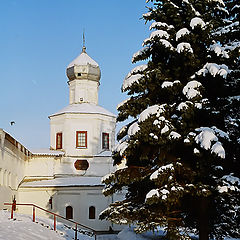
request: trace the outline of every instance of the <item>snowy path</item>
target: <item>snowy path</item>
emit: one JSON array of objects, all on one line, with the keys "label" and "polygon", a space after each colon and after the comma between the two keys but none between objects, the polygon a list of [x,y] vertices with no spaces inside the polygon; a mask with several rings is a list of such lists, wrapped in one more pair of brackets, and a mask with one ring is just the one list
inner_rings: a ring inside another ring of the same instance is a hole
[{"label": "snowy path", "polygon": [[[11,214],[7,211],[0,211],[0,240],[70,240],[74,239],[74,231],[68,229],[61,223],[57,223],[57,232],[50,229],[53,228],[53,221],[47,218],[37,217],[36,223],[32,222],[31,216],[20,214],[15,213],[16,219],[14,220],[9,219]],[[134,233],[132,229],[126,228],[121,232],[117,235],[98,235],[96,240],[153,240],[159,239],[159,236],[153,235],[150,231],[144,234],[138,235]],[[78,233],[78,240],[94,240],[94,237],[91,237]],[[225,238],[225,240],[240,240],[240,239],[235,239]]]},{"label": "snowy path", "polygon": [[9,220],[9,212],[1,211],[0,212],[0,240],[31,240],[35,239],[44,240],[67,240],[59,234],[49,229],[45,228],[38,224],[32,222],[30,218],[31,217],[20,217],[16,220]]},{"label": "snowy path", "polygon": [[[10,220],[10,212],[6,211],[0,211],[0,240],[70,240],[74,239],[74,231],[66,228],[62,223],[57,223],[57,232],[53,231],[53,221],[42,217],[36,217],[36,223],[32,222],[32,216],[21,214],[14,213],[14,220]],[[119,240],[116,235],[98,235],[96,240]],[[94,237],[91,237],[78,233],[78,240],[94,240]]]}]

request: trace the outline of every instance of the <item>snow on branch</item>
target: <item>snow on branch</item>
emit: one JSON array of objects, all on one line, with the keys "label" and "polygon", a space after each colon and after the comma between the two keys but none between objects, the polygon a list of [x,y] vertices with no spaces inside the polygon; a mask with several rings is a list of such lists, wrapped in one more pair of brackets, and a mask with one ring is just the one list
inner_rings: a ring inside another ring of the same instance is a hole
[{"label": "snow on branch", "polygon": [[240,187],[240,179],[239,178],[234,176],[231,174],[229,175],[225,175],[221,178],[231,184],[238,184]]},{"label": "snow on branch", "polygon": [[129,99],[126,99],[118,104],[117,106],[117,110],[131,99],[132,98],[127,98]]},{"label": "snow on branch", "polygon": [[127,88],[132,87],[130,86],[134,83],[138,83],[139,81],[143,76],[142,74],[134,74],[136,75],[132,75],[128,78],[125,78],[122,86],[122,91],[126,91]]},{"label": "snow on branch", "polygon": [[214,52],[215,52],[217,56],[221,56],[225,58],[229,58],[229,57],[228,53],[223,49],[225,48],[223,48],[217,43],[214,44],[209,46],[211,47],[209,49]]},{"label": "snow on branch", "polygon": [[215,35],[219,36],[223,34],[225,34],[231,31],[233,30],[231,29],[235,29],[233,28],[239,26],[239,21],[234,22],[232,23],[227,26],[219,28],[220,29],[212,34]]},{"label": "snow on branch", "polygon": [[126,159],[127,158],[123,157],[119,165],[118,163],[116,166],[116,171],[128,168]]},{"label": "snow on branch", "polygon": [[230,141],[229,135],[225,132],[219,129],[215,126],[211,127],[211,129],[213,129],[217,136],[225,139]]},{"label": "snow on branch", "polygon": [[187,28],[183,28],[179,30],[176,34],[176,41],[179,41],[177,40],[184,36],[190,34],[190,32]]},{"label": "snow on branch", "polygon": [[159,197],[160,196],[158,190],[159,189],[153,189],[147,193],[145,201],[147,201],[147,199],[152,198],[154,196]]},{"label": "snow on branch", "polygon": [[130,136],[134,135],[140,130],[139,126],[137,122],[135,122],[129,127],[128,131],[128,135]]},{"label": "snow on branch", "polygon": [[169,135],[169,138],[172,139],[177,139],[181,138],[181,135],[178,133],[174,131],[171,131]]},{"label": "snow on branch", "polygon": [[161,134],[166,134],[164,133],[171,131],[169,130],[174,128],[170,121],[167,120],[167,118],[166,120],[164,116],[160,116],[160,117],[157,118],[159,119],[154,120],[153,125],[156,125],[160,130],[161,128]]},{"label": "snow on branch", "polygon": [[219,193],[225,193],[231,191],[240,191],[240,180],[239,178],[234,176],[231,174],[227,175],[225,175],[221,178],[222,182],[222,184],[220,184],[224,186],[219,186],[218,185],[218,189]]},{"label": "snow on branch", "polygon": [[170,193],[167,189],[163,188],[162,190],[158,189],[153,189],[147,193],[145,200],[145,202],[148,202],[148,200],[155,197],[160,198],[160,196],[162,200],[166,200],[167,199],[167,195]]},{"label": "snow on branch", "polygon": [[175,82],[165,81],[163,82],[161,86],[163,88],[169,88],[174,86],[172,85],[179,84],[180,84],[180,81],[178,80],[173,81]]},{"label": "snow on branch", "polygon": [[112,178],[114,175],[114,173],[110,173],[106,175],[101,178],[101,182],[103,183],[108,180]]},{"label": "snow on branch", "polygon": [[[161,176],[163,173],[170,172],[175,170],[174,166],[171,162],[171,164],[169,164],[162,166],[154,172],[151,174],[150,179],[150,180],[154,180]],[[176,164],[180,166],[182,165],[181,163],[177,162]]]},{"label": "snow on branch", "polygon": [[119,152],[120,155],[122,156],[124,152],[127,148],[129,144],[125,141],[124,141],[120,143],[115,147],[114,151]]},{"label": "snow on branch", "polygon": [[[207,73],[210,73],[214,78],[217,75],[219,75],[223,77],[224,78],[228,77],[226,76],[232,71],[227,68],[229,67],[224,64],[219,65],[215,63],[206,63],[203,67],[203,68],[196,72],[197,75],[201,75],[206,76]],[[196,75],[191,76],[193,77]]]},{"label": "snow on branch", "polygon": [[132,58],[132,62],[134,62],[138,59],[137,58],[147,53],[150,49],[150,48],[151,47],[147,46],[145,47],[133,54]]},{"label": "snow on branch", "polygon": [[[221,142],[218,141],[218,137],[215,135],[219,135],[219,131],[220,133],[223,132],[215,127],[213,127],[211,128],[207,127],[202,127],[195,129],[197,132],[201,132],[195,137],[195,141],[198,145],[199,143],[201,147],[207,150],[211,150],[211,153],[214,153],[221,158],[225,158],[225,150],[222,145]],[[223,135],[221,134],[220,134],[221,137]],[[225,134],[227,135],[226,132]]]},{"label": "snow on branch", "polygon": [[144,121],[152,115],[155,115],[155,113],[157,117],[160,117],[161,114],[165,112],[165,108],[167,105],[168,104],[163,104],[161,105],[154,105],[149,107],[142,112],[140,114],[138,120],[138,122],[142,122]]},{"label": "snow on branch", "polygon": [[191,3],[190,4],[188,0],[183,0],[183,2],[189,5],[190,5],[190,6],[192,10],[196,16],[200,16],[201,14],[195,9]]},{"label": "snow on branch", "polygon": [[141,15],[144,17],[150,17],[152,13],[153,12],[148,12]]},{"label": "snow on branch", "polygon": [[194,104],[190,101],[184,101],[186,102],[181,102],[177,107],[177,109],[178,111],[182,111],[186,110],[191,106]]},{"label": "snow on branch", "polygon": [[223,0],[209,0],[211,1],[220,3],[222,6],[225,6],[225,2],[224,4]]},{"label": "snow on branch", "polygon": [[193,50],[190,44],[186,42],[181,42],[183,43],[179,43],[177,46],[177,49],[176,49],[178,53],[180,53],[186,51],[192,53],[193,53]]},{"label": "snow on branch", "polygon": [[232,51],[237,48],[240,48],[240,41],[239,40],[235,40],[231,42],[226,44],[227,45],[224,45],[223,49],[227,51]]},{"label": "snow on branch", "polygon": [[117,135],[117,137],[127,130],[127,126],[126,125],[122,127],[121,128],[118,132]]},{"label": "snow on branch", "polygon": [[180,8],[170,0],[168,0],[168,4],[169,3],[175,8]]},{"label": "snow on branch", "polygon": [[199,89],[202,85],[201,83],[195,80],[188,82],[184,88],[183,87],[183,91],[182,91],[185,96],[189,99],[191,99],[197,96],[201,96],[201,94],[199,90]]},{"label": "snow on branch", "polygon": [[127,75],[126,78],[128,78],[132,75],[136,74],[137,73],[141,74],[147,69],[148,65],[147,64],[143,64],[138,66],[137,66],[132,69]]},{"label": "snow on branch", "polygon": [[174,26],[172,25],[168,25],[167,23],[161,22],[153,22],[149,28],[149,30],[161,28],[164,28],[168,30],[173,29],[174,29]]},{"label": "snow on branch", "polygon": [[206,25],[204,21],[199,17],[193,17],[195,18],[191,19],[190,23],[190,27],[193,29],[198,26],[199,26],[203,29],[205,26]]},{"label": "snow on branch", "polygon": [[160,43],[165,47],[171,49],[169,50],[174,50],[174,49],[171,43],[168,41],[164,39],[160,39]]},{"label": "snow on branch", "polygon": [[168,39],[170,35],[165,31],[163,30],[157,30],[151,33],[149,38],[145,39],[143,42],[143,46],[147,44],[151,41],[156,37],[160,38],[161,39]]}]

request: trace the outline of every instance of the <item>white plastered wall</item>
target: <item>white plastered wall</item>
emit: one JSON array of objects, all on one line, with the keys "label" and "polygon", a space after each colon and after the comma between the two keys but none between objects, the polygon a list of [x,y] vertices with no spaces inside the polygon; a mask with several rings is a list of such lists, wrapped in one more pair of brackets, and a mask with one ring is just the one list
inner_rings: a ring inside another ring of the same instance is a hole
[{"label": "white plastered wall", "polygon": [[[92,228],[98,231],[108,231],[111,226],[114,230],[118,230],[122,229],[122,226],[116,225],[113,226],[110,222],[104,220],[102,221],[98,219],[99,214],[112,202],[112,197],[104,197],[102,193],[102,186],[96,186],[94,187],[71,187],[41,188],[20,188],[19,193],[20,201],[23,203],[28,203],[28,200],[33,198],[36,199],[35,204],[40,206],[50,211],[53,211],[57,213],[62,216],[66,216],[66,207],[70,205],[73,209],[73,220]],[[96,219],[89,219],[89,207],[94,206],[96,209]],[[32,214],[32,207],[18,207],[19,212],[20,211],[28,214]],[[36,215],[39,216],[45,216],[49,217],[49,214],[39,210],[37,210]],[[52,209],[49,203],[50,197],[52,197]]]},{"label": "white plastered wall", "polygon": [[[104,132],[109,133],[110,150],[114,147],[115,131],[115,118],[98,114],[71,114],[67,113],[56,116],[50,118],[50,125],[51,133],[50,131],[51,148],[56,150],[56,135],[58,132],[62,132],[63,143],[63,147],[66,156],[93,156],[98,154],[103,151],[102,146],[102,133]],[[76,131],[87,131],[87,148],[76,148]]]},{"label": "white plastered wall", "polygon": [[25,151],[22,145],[15,140],[10,137],[13,140],[10,143],[6,138],[7,133],[0,129],[0,209],[5,208],[4,202],[12,202],[14,196],[18,198],[17,192],[18,186],[24,177],[25,167],[26,162],[29,157],[24,154],[21,149]]}]

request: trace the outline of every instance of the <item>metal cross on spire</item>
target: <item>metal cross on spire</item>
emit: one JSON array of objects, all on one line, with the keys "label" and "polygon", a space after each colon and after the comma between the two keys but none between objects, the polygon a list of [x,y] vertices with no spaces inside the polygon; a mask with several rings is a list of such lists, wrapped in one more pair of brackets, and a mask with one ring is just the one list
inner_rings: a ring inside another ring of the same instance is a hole
[{"label": "metal cross on spire", "polygon": [[83,30],[83,45],[82,52],[86,52],[85,39],[85,30]]}]

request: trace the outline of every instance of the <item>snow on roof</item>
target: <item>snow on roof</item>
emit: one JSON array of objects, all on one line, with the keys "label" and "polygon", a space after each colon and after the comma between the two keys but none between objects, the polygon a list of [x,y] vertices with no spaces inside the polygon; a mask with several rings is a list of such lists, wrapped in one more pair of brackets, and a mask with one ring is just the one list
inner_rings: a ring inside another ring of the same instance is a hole
[{"label": "snow on roof", "polygon": [[60,151],[53,150],[47,149],[31,149],[32,154],[35,155],[50,155],[54,156],[59,155],[64,155],[64,152]]},{"label": "snow on roof", "polygon": [[114,114],[109,111],[98,105],[93,104],[89,103],[81,103],[77,104],[71,104],[67,106],[61,110],[49,116],[50,117],[67,113],[72,113],[89,114],[100,114],[109,116],[113,117],[117,117]]},{"label": "snow on roof", "polygon": [[75,65],[86,65],[91,64],[89,65],[99,66],[97,62],[95,61],[90,57],[89,57],[87,53],[83,52],[79,55],[79,56],[72,61],[67,67],[68,68],[69,68]]},{"label": "snow on roof", "polygon": [[27,180],[27,181],[22,183],[20,187],[22,188],[29,187],[55,187],[82,186],[102,186],[101,179],[101,177],[92,177],[80,176],[76,176],[74,177],[66,177],[58,178],[47,180],[35,180],[31,181]]}]

